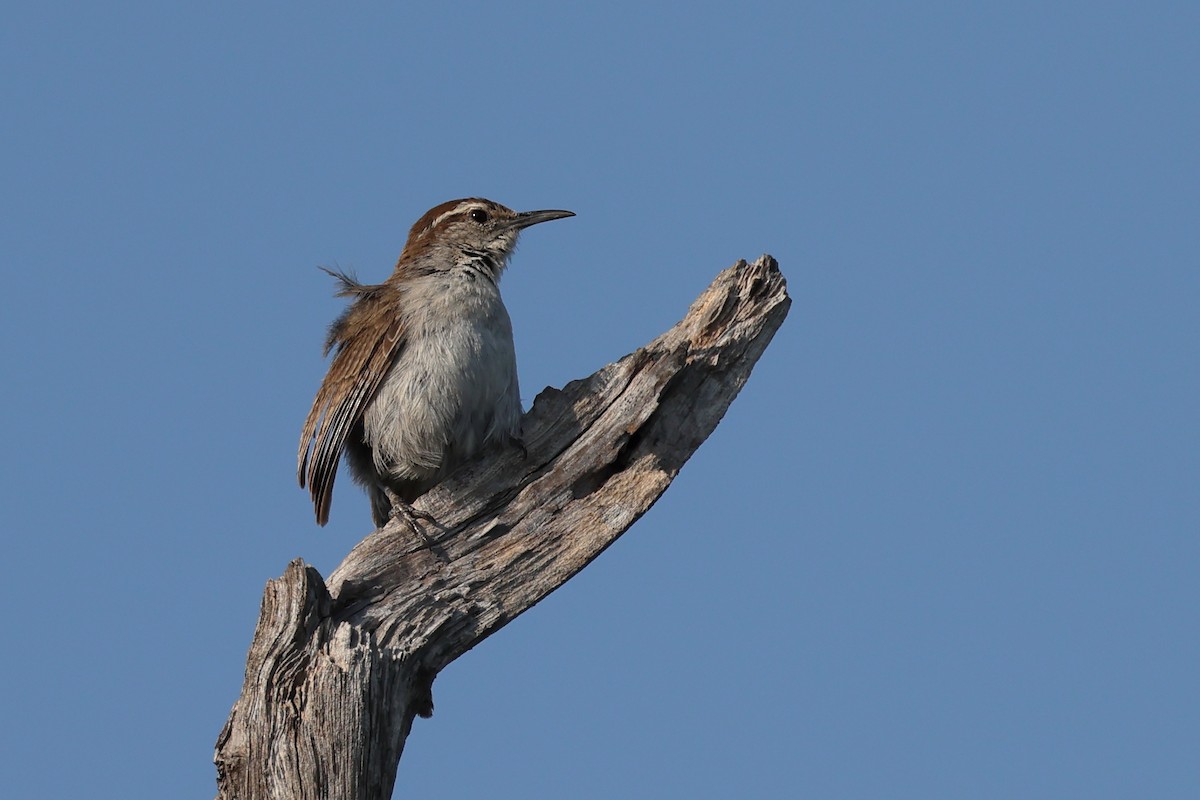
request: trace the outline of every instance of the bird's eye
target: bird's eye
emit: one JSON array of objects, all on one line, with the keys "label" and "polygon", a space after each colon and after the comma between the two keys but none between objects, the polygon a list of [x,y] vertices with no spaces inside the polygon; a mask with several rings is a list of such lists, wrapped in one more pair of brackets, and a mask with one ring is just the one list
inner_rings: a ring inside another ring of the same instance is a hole
[{"label": "bird's eye", "polygon": [[488,215],[485,210],[476,208],[472,210],[469,215],[471,219],[477,223],[485,223],[488,219]]}]

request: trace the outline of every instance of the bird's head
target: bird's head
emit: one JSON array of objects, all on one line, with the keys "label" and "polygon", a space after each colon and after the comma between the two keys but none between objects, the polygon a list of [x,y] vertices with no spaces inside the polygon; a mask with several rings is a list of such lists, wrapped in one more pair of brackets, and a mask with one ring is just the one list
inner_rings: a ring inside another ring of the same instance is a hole
[{"label": "bird's head", "polygon": [[520,231],[538,223],[574,216],[573,212],[562,210],[546,210],[517,212],[496,202],[479,198],[467,198],[443,203],[429,210],[412,227],[397,268],[408,266],[429,269],[437,264],[452,265],[461,256],[481,259],[493,265],[498,276],[515,248]]}]

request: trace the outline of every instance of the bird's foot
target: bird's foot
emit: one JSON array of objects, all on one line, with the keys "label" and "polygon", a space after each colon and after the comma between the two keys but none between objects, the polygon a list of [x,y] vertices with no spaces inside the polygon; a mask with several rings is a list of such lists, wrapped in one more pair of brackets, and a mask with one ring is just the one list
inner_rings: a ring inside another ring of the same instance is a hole
[{"label": "bird's foot", "polygon": [[417,510],[413,506],[386,487],[384,491],[391,505],[390,518],[398,518],[405,522],[408,528],[428,545],[433,545],[434,541],[417,522],[418,519],[427,521],[436,524],[436,519],[429,513]]}]

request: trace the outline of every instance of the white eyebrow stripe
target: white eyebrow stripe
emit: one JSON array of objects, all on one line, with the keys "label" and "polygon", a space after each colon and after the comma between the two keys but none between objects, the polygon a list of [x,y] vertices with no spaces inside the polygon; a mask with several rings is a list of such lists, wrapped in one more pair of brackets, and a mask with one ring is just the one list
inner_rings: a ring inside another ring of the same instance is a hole
[{"label": "white eyebrow stripe", "polygon": [[482,205],[476,202],[465,202],[460,204],[453,209],[443,213],[436,218],[430,225],[430,229],[437,227],[444,219],[472,208],[482,208]]}]

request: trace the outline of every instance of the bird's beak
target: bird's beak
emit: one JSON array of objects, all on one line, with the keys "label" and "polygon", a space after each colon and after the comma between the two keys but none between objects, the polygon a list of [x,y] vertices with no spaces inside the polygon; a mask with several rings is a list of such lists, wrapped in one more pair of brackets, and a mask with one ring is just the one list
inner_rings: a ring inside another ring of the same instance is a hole
[{"label": "bird's beak", "polygon": [[513,223],[513,227],[519,230],[526,228],[539,223],[575,216],[574,212],[563,210],[539,210],[518,213]]}]

